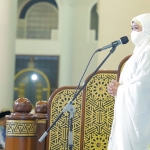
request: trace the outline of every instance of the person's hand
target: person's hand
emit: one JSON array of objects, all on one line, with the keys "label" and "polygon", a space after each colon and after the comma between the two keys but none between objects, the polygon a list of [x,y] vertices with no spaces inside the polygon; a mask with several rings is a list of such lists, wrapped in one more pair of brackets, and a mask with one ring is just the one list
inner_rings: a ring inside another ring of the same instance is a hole
[{"label": "person's hand", "polygon": [[120,83],[115,80],[112,80],[109,84],[107,88],[108,93],[112,96],[116,96],[118,88],[120,84]]}]

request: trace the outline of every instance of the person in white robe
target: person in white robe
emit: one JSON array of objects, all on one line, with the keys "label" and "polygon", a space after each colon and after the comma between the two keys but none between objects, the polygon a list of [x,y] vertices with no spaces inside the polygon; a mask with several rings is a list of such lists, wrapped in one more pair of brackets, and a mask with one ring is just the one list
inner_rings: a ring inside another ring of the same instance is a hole
[{"label": "person in white robe", "polygon": [[120,78],[118,83],[116,80],[111,81],[108,86],[108,93],[115,97],[114,113],[114,117],[111,130],[111,134],[109,140],[108,146],[108,150],[150,150],[150,13],[145,13],[147,14],[142,14],[132,19],[131,24],[132,31],[131,34],[131,40],[135,46],[135,48],[132,55],[125,64],[121,73]]}]

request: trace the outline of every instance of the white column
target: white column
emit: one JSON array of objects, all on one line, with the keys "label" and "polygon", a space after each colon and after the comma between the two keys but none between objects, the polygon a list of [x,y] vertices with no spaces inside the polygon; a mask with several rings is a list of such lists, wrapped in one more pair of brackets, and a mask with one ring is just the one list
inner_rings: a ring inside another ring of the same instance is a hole
[{"label": "white column", "polygon": [[59,73],[59,87],[62,86],[67,86],[71,85],[72,79],[72,66],[73,60],[72,62],[73,42],[74,22],[74,0],[57,0],[58,7],[59,11],[59,39],[61,55],[60,58],[60,63],[59,68],[60,66]]},{"label": "white column", "polygon": [[0,4],[0,111],[4,109],[12,109],[13,101],[14,86],[14,82],[15,58],[15,49],[16,31],[16,25],[17,19],[16,21],[17,15],[17,0],[2,0]]},{"label": "white column", "polygon": [[[73,73],[72,72],[73,80],[73,85],[78,85],[79,82],[91,57],[95,50],[98,49],[98,42],[94,40],[94,39],[93,35],[91,38],[90,34],[91,32],[90,25],[91,15],[91,11],[94,5],[96,4],[97,0],[76,0],[75,19],[75,24],[74,31],[75,29],[74,44],[74,51],[73,58],[74,56]],[[95,55],[90,63],[82,81],[80,85],[82,86],[85,81],[85,80],[97,67],[97,56],[95,53]]]}]

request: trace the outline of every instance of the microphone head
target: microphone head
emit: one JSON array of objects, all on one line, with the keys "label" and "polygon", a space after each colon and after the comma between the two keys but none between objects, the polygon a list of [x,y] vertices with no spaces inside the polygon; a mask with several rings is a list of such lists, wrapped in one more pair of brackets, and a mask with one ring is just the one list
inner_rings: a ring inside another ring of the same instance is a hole
[{"label": "microphone head", "polygon": [[128,37],[126,36],[124,36],[120,38],[121,43],[123,44],[127,44],[129,41]]}]

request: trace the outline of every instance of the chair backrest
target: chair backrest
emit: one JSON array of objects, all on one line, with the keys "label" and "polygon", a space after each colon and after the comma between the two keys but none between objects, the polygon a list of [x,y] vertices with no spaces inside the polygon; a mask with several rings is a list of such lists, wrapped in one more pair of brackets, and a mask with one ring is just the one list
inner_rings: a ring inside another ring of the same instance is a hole
[{"label": "chair backrest", "polygon": [[[69,119],[68,115],[69,115],[66,111],[64,114],[58,121],[50,131],[48,136],[47,137],[47,141],[46,150],[61,150],[67,149],[68,145],[68,117]],[[62,111],[62,110],[66,105],[73,97],[76,87],[62,87],[53,92],[48,102],[48,127],[51,125]],[[74,117],[73,120],[73,136],[74,144],[73,148],[77,150],[78,148],[79,150],[80,142],[81,124],[81,107],[82,97],[81,92],[74,101],[73,103],[76,110],[75,111]]]},{"label": "chair backrest", "polygon": [[[110,134],[113,117],[114,109],[114,97],[110,96],[107,91],[107,87],[110,81],[115,79],[119,80],[120,74],[125,63],[129,58],[131,56],[128,56],[122,60],[119,65],[118,70],[100,70],[92,77],[83,90],[74,101],[74,106],[76,110],[75,115],[73,121],[73,143],[74,141],[73,149],[76,150],[106,150],[107,148],[109,138]],[[73,98],[76,87],[61,87],[54,92],[51,96],[48,102],[48,128],[53,123],[66,105],[69,101]],[[57,149],[59,150],[64,149],[68,149],[68,115],[67,111],[58,121],[50,131],[47,139],[46,150],[50,150]],[[90,78],[92,74],[88,76],[85,82]]]},{"label": "chair backrest", "polygon": [[96,75],[92,77],[92,78],[87,85],[83,92],[82,107],[82,121],[81,140],[82,138],[80,149],[83,150],[83,149],[88,150],[86,149],[94,150],[98,149],[99,150],[103,150],[107,149],[109,134],[110,136],[110,131],[113,118],[114,97],[110,96],[107,91],[107,86],[111,80],[116,79],[116,77],[117,71],[98,71]]},{"label": "chair backrest", "polygon": [[[85,90],[79,94],[76,100],[74,100],[74,106],[76,110],[75,112],[75,116],[73,120],[73,138],[74,144],[73,149],[77,150],[78,149],[92,149],[96,149],[101,147],[101,149],[105,148],[107,144],[108,138],[110,133],[110,129],[113,117],[113,108],[114,98],[108,95],[106,87],[111,80],[116,78],[117,71],[98,71],[96,75],[94,75],[88,83]],[[73,97],[76,87],[63,87],[56,90],[51,96],[48,103],[48,127],[52,124],[65,106],[72,97]],[[68,145],[68,113],[65,113],[61,118],[56,124],[50,132],[47,139],[47,150],[56,149],[67,149]],[[94,143],[97,142],[97,145]]]}]

